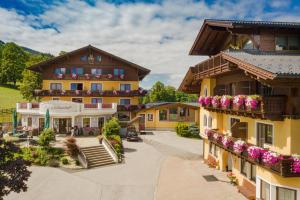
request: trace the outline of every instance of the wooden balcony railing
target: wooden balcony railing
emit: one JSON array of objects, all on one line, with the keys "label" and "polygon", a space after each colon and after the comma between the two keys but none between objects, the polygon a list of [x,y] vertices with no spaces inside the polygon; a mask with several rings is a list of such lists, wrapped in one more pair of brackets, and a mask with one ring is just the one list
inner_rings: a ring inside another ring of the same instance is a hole
[{"label": "wooden balcony railing", "polygon": [[55,80],[59,79],[64,80],[124,80],[126,77],[126,75],[122,75],[104,74],[85,74],[80,75],[74,74],[53,74],[52,79]]},{"label": "wooden balcony railing", "polygon": [[111,91],[105,90],[107,91],[100,91],[80,90],[36,90],[34,93],[35,96],[41,96],[39,97],[48,96],[71,96],[90,97],[128,97],[139,96],[143,96],[147,94],[147,91],[145,90],[140,89],[138,90],[123,91],[117,90]]},{"label": "wooden balcony railing", "polygon": [[226,113],[234,115],[246,116],[248,117],[265,119],[276,120],[283,120],[286,113],[286,107],[287,97],[285,96],[264,96],[259,103],[257,109],[253,110],[249,110],[245,108],[245,106],[239,107],[241,108],[235,108],[231,103],[230,108],[226,109],[219,107],[213,107],[212,105],[208,106],[202,106],[206,109],[213,112],[219,112]]},{"label": "wooden balcony railing", "polygon": [[137,105],[118,105],[117,107],[117,111],[137,111],[145,108],[145,105],[144,104],[141,104]]},{"label": "wooden balcony railing", "polygon": [[[218,141],[212,136],[211,136],[207,138],[210,141],[221,148],[241,158],[245,159],[249,162],[255,164],[264,168],[274,173],[283,177],[300,177],[300,173],[297,173],[293,172],[293,161],[292,156],[288,155],[284,155],[280,156],[283,157],[277,163],[273,165],[269,165],[263,162],[261,158],[259,159],[252,159],[248,154],[247,150],[246,150],[241,153],[237,153],[234,151],[232,146],[227,147],[223,145],[222,141]],[[218,134],[224,136],[222,133],[219,133],[215,130],[209,130],[214,134]],[[254,146],[253,144],[247,143],[247,147]],[[233,138],[231,137],[233,141],[237,141],[237,138]]]}]

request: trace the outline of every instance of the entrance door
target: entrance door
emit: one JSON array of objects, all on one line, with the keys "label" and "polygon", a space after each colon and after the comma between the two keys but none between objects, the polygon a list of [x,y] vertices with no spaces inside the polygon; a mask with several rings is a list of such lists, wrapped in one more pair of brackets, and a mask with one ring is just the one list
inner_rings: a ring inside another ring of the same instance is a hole
[{"label": "entrance door", "polygon": [[104,125],[105,119],[104,117],[99,117],[98,120],[98,127],[100,131],[100,134],[102,134],[102,129]]},{"label": "entrance door", "polygon": [[140,130],[145,130],[145,114],[140,114],[140,118],[141,116],[139,123],[139,130],[142,131]]},{"label": "entrance door", "polygon": [[70,133],[71,129],[71,119],[69,118],[60,118],[58,122],[59,135],[60,134],[66,134]]}]

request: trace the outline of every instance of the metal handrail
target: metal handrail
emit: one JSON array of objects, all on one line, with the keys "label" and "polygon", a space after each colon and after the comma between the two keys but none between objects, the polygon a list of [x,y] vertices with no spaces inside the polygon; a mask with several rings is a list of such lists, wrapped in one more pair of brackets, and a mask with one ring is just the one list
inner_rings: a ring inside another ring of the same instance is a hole
[{"label": "metal handrail", "polygon": [[81,164],[84,168],[88,168],[88,164],[87,159],[85,155],[81,149],[80,147],[79,150],[78,159]]}]

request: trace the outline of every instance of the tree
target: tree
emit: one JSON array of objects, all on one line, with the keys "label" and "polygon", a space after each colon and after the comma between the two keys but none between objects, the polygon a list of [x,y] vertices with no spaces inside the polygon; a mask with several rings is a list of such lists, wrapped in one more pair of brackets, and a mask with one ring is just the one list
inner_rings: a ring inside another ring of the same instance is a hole
[{"label": "tree", "polygon": [[59,54],[59,56],[63,55],[67,53],[66,51],[60,51]]},{"label": "tree", "polygon": [[[25,69],[22,74],[23,76],[23,78],[20,87],[20,91],[24,99],[29,100],[27,101],[38,100],[36,96],[32,95],[34,94],[34,90],[39,89],[42,87],[42,79],[40,74],[27,69]],[[50,59],[53,56],[46,54],[43,54],[39,55],[30,55],[28,61],[26,62],[26,66],[28,67],[43,61]]]},{"label": "tree", "polygon": [[1,83],[13,82],[15,86],[17,81],[22,79],[22,73],[25,67],[25,63],[27,59],[27,55],[23,50],[23,49],[14,43],[6,43],[3,48],[2,51],[2,55],[0,71],[0,79]]},{"label": "tree", "polygon": [[2,139],[0,139],[0,200],[3,200],[3,197],[7,195],[11,192],[15,192],[20,193],[18,192],[24,191],[23,192],[27,190],[27,187],[26,182],[30,176],[31,172],[26,168],[30,165],[30,162],[24,160],[20,157],[14,155],[21,153],[21,149],[10,142],[6,142]]},{"label": "tree", "polygon": [[120,130],[121,128],[119,122],[116,118],[115,118],[114,117],[108,121],[105,122],[103,129],[103,133],[105,137],[108,137],[114,135],[119,135]]}]

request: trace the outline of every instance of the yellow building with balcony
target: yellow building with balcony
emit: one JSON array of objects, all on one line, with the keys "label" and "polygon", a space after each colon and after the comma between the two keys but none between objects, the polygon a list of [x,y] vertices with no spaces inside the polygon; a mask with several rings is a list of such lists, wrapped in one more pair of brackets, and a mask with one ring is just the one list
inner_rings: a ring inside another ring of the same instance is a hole
[{"label": "yellow building with balcony", "polygon": [[299,23],[226,20],[205,20],[190,51],[190,55],[205,55],[210,57],[190,68],[180,86],[180,90],[189,93],[196,93],[200,95],[199,102],[201,106],[199,115],[200,133],[204,140],[204,160],[209,166],[217,168],[225,172],[232,172],[238,184],[238,191],[249,199],[288,200],[300,200],[300,136],[299,132],[300,124],[300,53],[300,34]]}]

